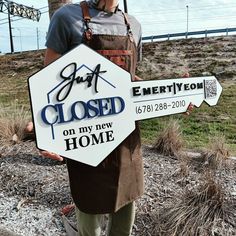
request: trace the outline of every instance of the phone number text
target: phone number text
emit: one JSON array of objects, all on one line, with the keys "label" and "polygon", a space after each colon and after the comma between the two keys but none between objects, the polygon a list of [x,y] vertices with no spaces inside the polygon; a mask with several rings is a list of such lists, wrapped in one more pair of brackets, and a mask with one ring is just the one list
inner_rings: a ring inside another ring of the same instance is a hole
[{"label": "phone number text", "polygon": [[173,109],[183,107],[185,107],[186,103],[186,101],[185,100],[182,100],[178,101],[173,101],[169,103],[164,102],[160,103],[144,105],[136,106],[136,114],[141,114],[145,113],[156,112],[169,109]]}]

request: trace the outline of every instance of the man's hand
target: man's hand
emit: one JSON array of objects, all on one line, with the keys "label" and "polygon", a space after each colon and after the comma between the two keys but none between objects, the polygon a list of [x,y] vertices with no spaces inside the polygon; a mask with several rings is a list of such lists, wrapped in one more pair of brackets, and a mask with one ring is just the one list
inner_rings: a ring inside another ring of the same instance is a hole
[{"label": "man's hand", "polygon": [[194,104],[190,103],[188,107],[186,112],[184,114],[188,116],[188,114],[189,116],[191,112],[194,108]]},{"label": "man's hand", "polygon": [[135,75],[134,80],[135,81],[141,81],[144,80],[139,77],[139,76]]},{"label": "man's hand", "polygon": [[[43,151],[39,150],[40,153],[43,157],[50,158],[54,160],[61,161],[63,161],[63,157],[60,156],[60,155],[47,151]],[[29,133],[32,132],[33,132],[34,128],[33,122],[30,121],[26,126],[25,131]]]},{"label": "man's hand", "polygon": [[48,158],[59,161],[63,161],[63,157],[62,157],[59,155],[55,153],[47,151],[39,151],[42,156]]},{"label": "man's hand", "polygon": [[[186,112],[184,114],[188,116],[188,114],[189,116],[191,112],[194,108],[194,104],[190,103],[188,107]],[[189,78],[190,76],[188,72],[186,72],[183,74],[183,78]]]},{"label": "man's hand", "polygon": [[33,132],[33,128],[34,130],[33,126],[33,122],[29,121],[31,122],[28,122],[25,128],[25,130],[28,134],[29,133]]}]

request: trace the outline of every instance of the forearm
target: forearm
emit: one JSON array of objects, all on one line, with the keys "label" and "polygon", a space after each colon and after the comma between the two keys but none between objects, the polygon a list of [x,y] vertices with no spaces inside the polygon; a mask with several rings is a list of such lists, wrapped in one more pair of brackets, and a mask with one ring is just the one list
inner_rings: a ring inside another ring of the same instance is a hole
[{"label": "forearm", "polygon": [[61,57],[61,54],[58,53],[54,50],[50,48],[47,48],[45,54],[44,62],[44,66],[46,66],[54,61],[60,57]]}]

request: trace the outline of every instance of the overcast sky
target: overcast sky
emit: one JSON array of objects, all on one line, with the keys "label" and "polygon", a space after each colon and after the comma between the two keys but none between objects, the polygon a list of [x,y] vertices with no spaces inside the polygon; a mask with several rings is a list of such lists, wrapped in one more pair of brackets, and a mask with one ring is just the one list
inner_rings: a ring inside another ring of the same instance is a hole
[{"label": "overcast sky", "polygon": [[[141,22],[143,31],[143,36],[148,36],[165,34],[169,33],[186,32],[187,28],[187,11],[188,13],[188,31],[194,31],[198,30],[228,28],[236,27],[236,0],[154,0],[128,0],[128,5],[129,13],[133,15]],[[40,21],[38,22],[33,21],[16,17],[12,17],[13,38],[15,51],[38,49],[37,37],[39,41],[39,48],[44,48],[46,34],[49,20],[48,15],[47,0],[13,0],[14,2],[25,5],[41,9],[42,15]],[[0,51],[9,53],[10,49],[7,14],[0,13]],[[121,1],[120,7],[123,8],[122,0]],[[73,0],[74,3],[79,1]]]}]

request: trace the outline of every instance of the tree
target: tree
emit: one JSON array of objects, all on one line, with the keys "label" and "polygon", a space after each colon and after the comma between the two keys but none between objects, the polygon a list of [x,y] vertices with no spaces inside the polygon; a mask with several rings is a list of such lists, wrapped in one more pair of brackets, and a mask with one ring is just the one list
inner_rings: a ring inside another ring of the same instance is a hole
[{"label": "tree", "polygon": [[49,12],[50,19],[51,17],[56,10],[62,6],[69,3],[72,3],[72,0],[48,0]]}]

